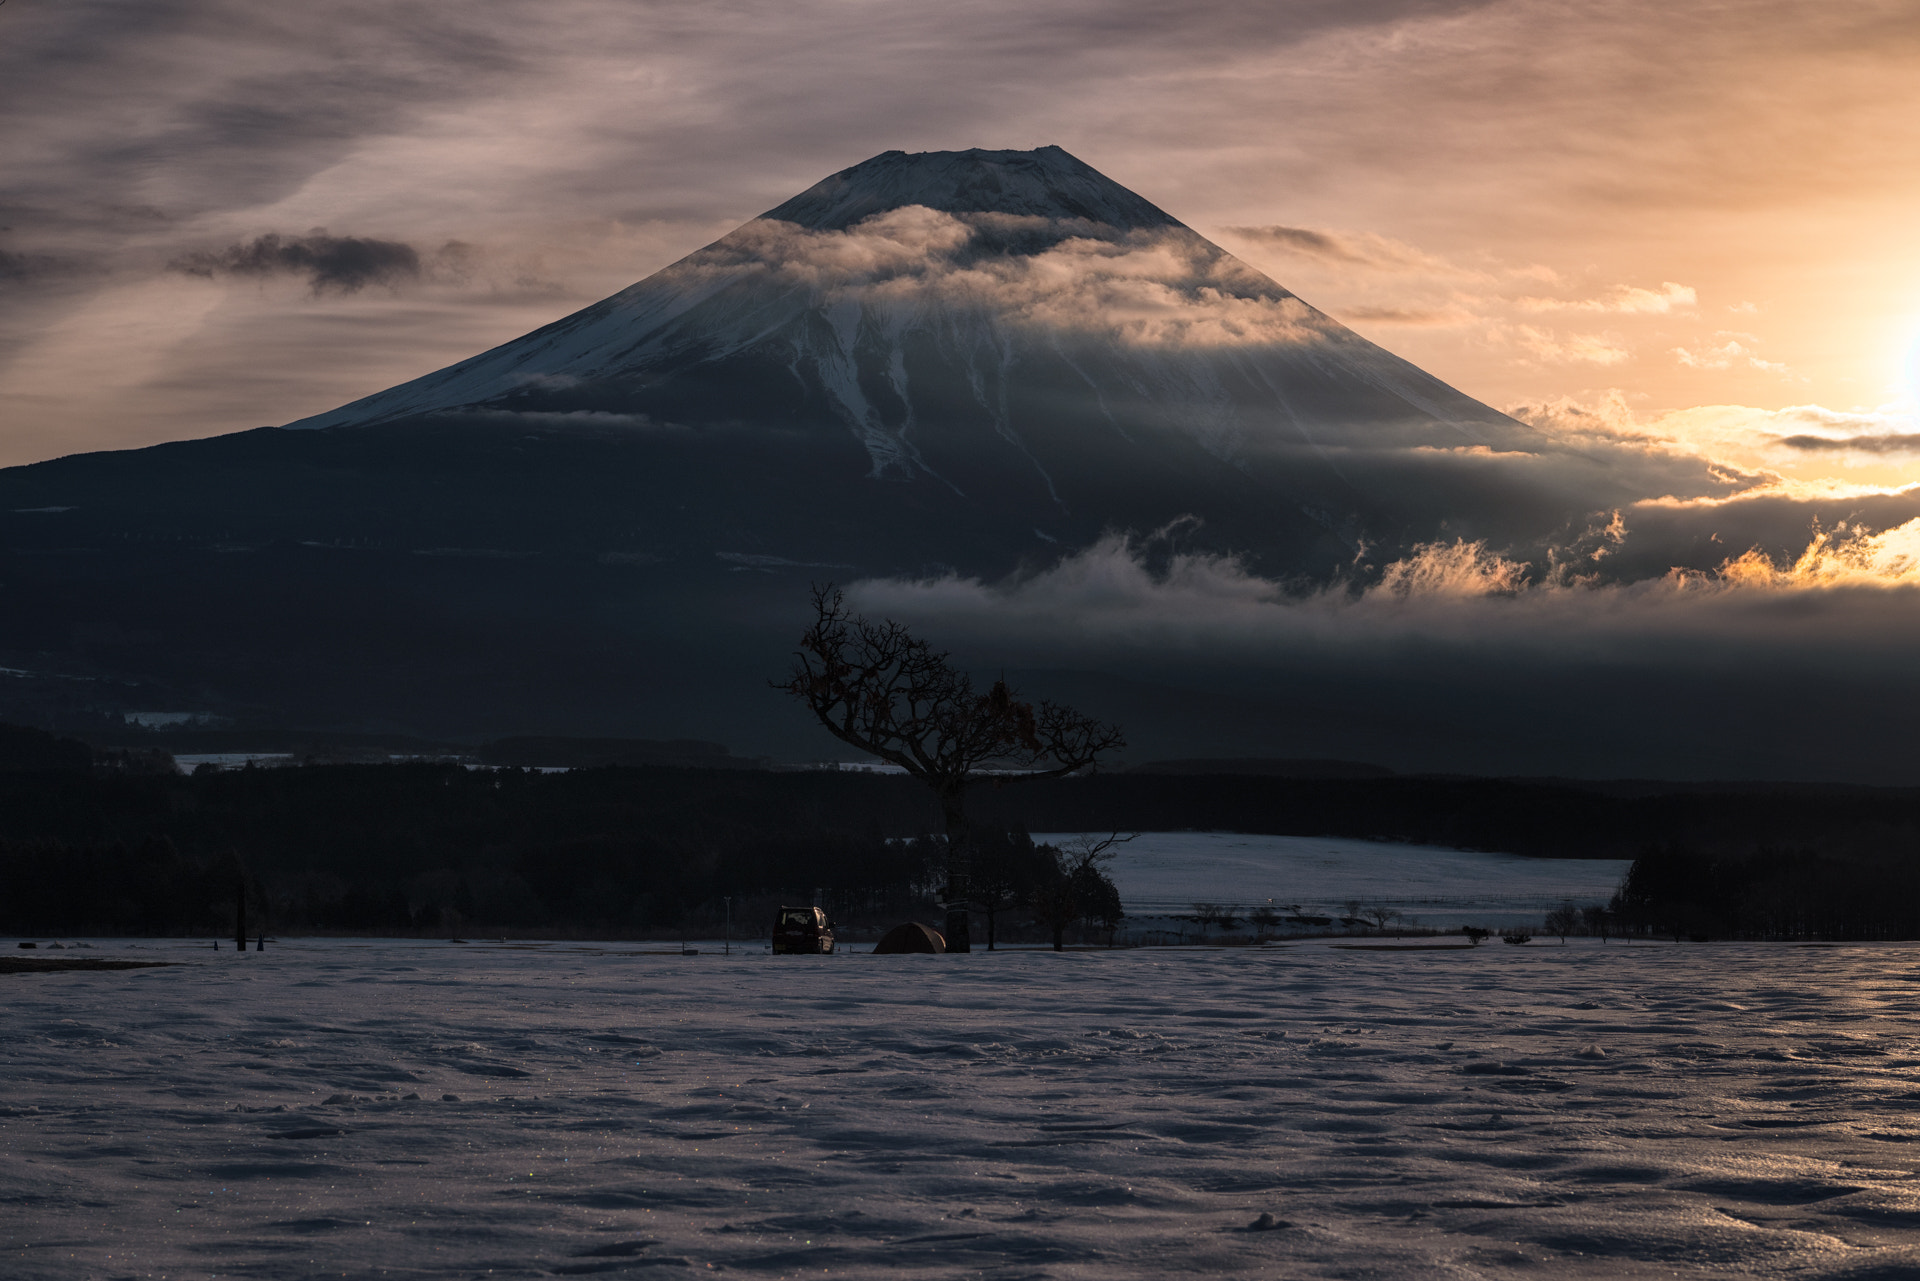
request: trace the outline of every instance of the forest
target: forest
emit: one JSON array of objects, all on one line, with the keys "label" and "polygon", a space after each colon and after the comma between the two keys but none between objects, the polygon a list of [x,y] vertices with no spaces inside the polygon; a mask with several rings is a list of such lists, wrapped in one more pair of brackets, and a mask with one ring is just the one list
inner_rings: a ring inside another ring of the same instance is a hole
[{"label": "forest", "polygon": [[[102,752],[36,731],[0,726],[0,930],[14,934],[217,934],[232,921],[235,884],[246,883],[250,918],[278,931],[452,932],[491,929],[616,937],[719,928],[728,915],[750,924],[784,898],[818,902],[849,924],[927,915],[945,870],[939,811],[925,788],[910,778],[846,770],[601,766],[553,772],[435,762],[174,771],[158,753]],[[1550,857],[1635,859],[1613,909],[1617,929],[1682,937],[1920,938],[1920,790],[1769,784],[1701,785],[1381,776],[1337,778],[1132,772],[1032,782],[983,780],[971,794],[981,895],[992,889],[1000,937],[1046,938],[1065,909],[1045,891],[1076,874],[1071,853],[1038,848],[1026,833],[1196,829],[1402,841]],[[1084,870],[1073,920],[1078,937],[1110,936],[1117,905]]]}]

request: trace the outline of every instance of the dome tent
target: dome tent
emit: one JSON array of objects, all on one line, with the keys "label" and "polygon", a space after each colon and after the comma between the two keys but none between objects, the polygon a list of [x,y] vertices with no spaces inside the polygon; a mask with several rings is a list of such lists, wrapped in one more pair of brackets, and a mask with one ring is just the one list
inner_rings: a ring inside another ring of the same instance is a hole
[{"label": "dome tent", "polygon": [[944,937],[932,928],[917,922],[908,922],[897,926],[887,932],[873,948],[873,954],[944,953],[946,949]]}]

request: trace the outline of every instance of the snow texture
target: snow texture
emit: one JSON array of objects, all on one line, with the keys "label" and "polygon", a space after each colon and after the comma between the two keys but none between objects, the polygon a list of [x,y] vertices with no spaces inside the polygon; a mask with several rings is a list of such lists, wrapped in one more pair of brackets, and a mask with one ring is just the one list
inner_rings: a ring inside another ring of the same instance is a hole
[{"label": "snow texture", "polygon": [[1920,953],[1910,946],[1589,945],[1366,952],[1313,943],[1278,949],[802,957],[659,954],[658,947],[298,941],[243,955],[157,943],[111,954],[192,962],[174,969],[11,976],[0,1064],[0,1272],[11,1278],[686,1275],[928,1277],[1908,1277],[1920,1274],[1920,1125],[1914,1116]]},{"label": "snow texture", "polygon": [[[1631,860],[1532,858],[1508,854],[1324,837],[1298,837],[1217,832],[1149,832],[1116,847],[1108,870],[1131,918],[1184,913],[1197,901],[1253,907],[1263,901],[1300,907],[1309,914],[1336,914],[1349,900],[1384,905],[1425,926],[1452,929],[1464,924],[1538,929],[1545,913],[1569,900],[1580,906],[1608,903],[1631,865]],[[1034,840],[1064,845],[1107,833],[1034,833]]]}]

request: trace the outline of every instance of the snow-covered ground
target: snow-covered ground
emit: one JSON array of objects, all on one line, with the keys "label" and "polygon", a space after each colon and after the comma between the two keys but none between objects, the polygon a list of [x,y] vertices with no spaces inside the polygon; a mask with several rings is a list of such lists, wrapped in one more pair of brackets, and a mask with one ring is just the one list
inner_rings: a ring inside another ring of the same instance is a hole
[{"label": "snow-covered ground", "polygon": [[[1513,926],[1539,928],[1545,912],[1569,900],[1580,906],[1608,902],[1630,865],[1630,860],[1560,860],[1371,841],[1208,832],[1149,832],[1116,847],[1108,869],[1130,916],[1148,918],[1188,912],[1196,901],[1252,907],[1266,900],[1280,906],[1298,904],[1307,914],[1340,916],[1347,902],[1380,903],[1424,924],[1448,930],[1469,923],[1497,929]],[[1065,844],[1097,833],[1034,833],[1034,840]]]},{"label": "snow-covered ground", "polygon": [[138,971],[0,975],[0,1274],[10,1278],[635,1275],[1103,1277],[1906,1277],[1920,1275],[1920,949],[1910,946],[1494,944],[1471,950],[1351,950],[1319,941],[1269,949],[804,957],[665,955],[657,947],[290,940],[261,954],[99,941],[79,956],[177,959],[188,966]]}]

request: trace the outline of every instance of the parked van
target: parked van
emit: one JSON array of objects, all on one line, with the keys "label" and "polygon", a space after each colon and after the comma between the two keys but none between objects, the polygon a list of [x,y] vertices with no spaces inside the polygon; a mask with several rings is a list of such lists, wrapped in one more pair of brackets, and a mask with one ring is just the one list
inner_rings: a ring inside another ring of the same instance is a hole
[{"label": "parked van", "polygon": [[799,907],[782,906],[778,911],[773,929],[771,949],[774,954],[831,954],[834,949],[834,937],[831,923],[822,909],[813,906]]}]

